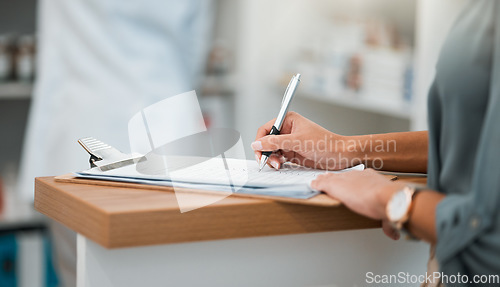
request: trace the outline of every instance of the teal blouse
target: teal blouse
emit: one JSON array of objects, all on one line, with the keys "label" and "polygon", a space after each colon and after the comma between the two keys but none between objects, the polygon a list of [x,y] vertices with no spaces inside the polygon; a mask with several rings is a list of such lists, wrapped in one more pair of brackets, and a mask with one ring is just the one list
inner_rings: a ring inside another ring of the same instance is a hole
[{"label": "teal blouse", "polygon": [[436,256],[440,264],[441,271],[448,274],[467,274],[471,280],[473,275],[500,274],[500,78],[500,2],[493,0],[475,0],[467,4],[448,36],[443,47],[437,64],[436,76],[429,93],[428,103],[429,119],[429,142],[428,181],[429,187],[448,195],[439,204],[436,211],[436,223],[437,235]]}]

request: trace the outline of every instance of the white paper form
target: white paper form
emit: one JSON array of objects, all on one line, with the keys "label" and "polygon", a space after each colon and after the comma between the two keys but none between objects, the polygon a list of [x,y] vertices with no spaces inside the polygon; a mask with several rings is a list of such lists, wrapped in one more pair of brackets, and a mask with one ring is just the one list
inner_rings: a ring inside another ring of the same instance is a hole
[{"label": "white paper form", "polygon": [[[259,173],[258,163],[254,161],[234,159],[211,158],[194,164],[179,168],[182,163],[193,161],[188,156],[167,161],[168,168],[156,165],[149,175],[137,171],[137,166],[131,165],[104,172],[96,168],[76,173],[77,177],[131,182],[138,183],[180,187],[196,189],[217,190],[231,192],[232,188],[228,183],[228,176],[231,177],[231,185],[239,187],[237,192],[272,195],[299,198],[309,198],[319,193],[310,189],[309,184],[320,174],[324,174],[324,170],[311,169],[292,164],[284,164],[282,169],[277,171],[270,168],[265,168]],[[351,168],[333,172],[335,173],[353,170],[364,170],[363,164]],[[224,159],[227,163],[227,169],[219,169]]]}]

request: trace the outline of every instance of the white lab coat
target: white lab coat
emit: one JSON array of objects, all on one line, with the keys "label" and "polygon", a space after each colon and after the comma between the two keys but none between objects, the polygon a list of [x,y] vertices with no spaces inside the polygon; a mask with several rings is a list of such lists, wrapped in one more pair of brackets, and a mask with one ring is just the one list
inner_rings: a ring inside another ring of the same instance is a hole
[{"label": "white lab coat", "polygon": [[39,176],[57,175],[88,168],[88,155],[77,143],[77,139],[90,136],[97,138],[125,152],[130,150],[127,129],[128,120],[140,109],[169,96],[195,89],[204,65],[211,35],[212,9],[211,1],[203,0],[143,0],[139,1],[99,0],[42,0],[39,4],[38,34],[39,38],[38,73],[28,125],[21,166],[18,188],[25,198],[33,199],[33,178]]},{"label": "white lab coat", "polygon": [[[38,23],[39,48],[36,84],[28,124],[19,176],[18,189],[25,199],[33,200],[33,183],[35,177],[63,174],[89,168],[88,155],[77,143],[77,139],[90,136],[97,138],[125,152],[130,151],[127,127],[129,119],[142,108],[170,96],[195,89],[203,69],[210,42],[213,16],[212,0],[143,0],[139,1],[101,0],[41,0],[39,4]],[[74,273],[74,235],[57,226],[53,228],[56,239],[55,247],[59,252],[59,265]],[[64,285],[74,285],[74,274],[67,275],[60,269]]]}]

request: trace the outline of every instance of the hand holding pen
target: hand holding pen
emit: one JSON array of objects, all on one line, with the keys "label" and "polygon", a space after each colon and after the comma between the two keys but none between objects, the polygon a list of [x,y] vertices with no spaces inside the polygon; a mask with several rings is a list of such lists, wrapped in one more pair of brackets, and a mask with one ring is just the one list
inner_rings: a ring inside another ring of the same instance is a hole
[{"label": "hand holding pen", "polygon": [[272,151],[266,163],[276,169],[279,169],[284,162],[289,162],[312,168],[331,170],[336,170],[347,168],[346,161],[341,161],[337,160],[339,157],[349,159],[349,163],[354,155],[343,148],[346,140],[346,137],[331,132],[317,124],[295,112],[288,112],[282,125],[280,135],[269,135],[276,120],[269,121],[258,129],[255,141],[252,144],[257,161],[261,163],[262,151]]},{"label": "hand holding pen", "polygon": [[296,74],[291,80],[285,92],[280,111],[277,118],[266,123],[258,129],[255,141],[251,144],[261,171],[266,163],[276,169],[280,168],[282,163],[289,162],[312,168],[331,170],[337,170],[346,168],[352,166],[353,162],[338,160],[336,159],[344,158],[349,159],[353,157],[353,153],[347,152],[344,147],[345,141],[345,137],[331,132],[317,124],[294,112],[287,112],[292,99],[300,81],[300,74]]},{"label": "hand holding pen", "polygon": [[[287,87],[284,94],[280,110],[276,119],[274,123],[269,132],[269,135],[279,135],[284,121],[286,117],[288,109],[290,105],[296,90],[300,82],[300,74],[295,74],[292,78]],[[259,172],[264,167],[267,162],[269,157],[272,153],[272,151],[263,151],[261,154],[259,166]]]}]

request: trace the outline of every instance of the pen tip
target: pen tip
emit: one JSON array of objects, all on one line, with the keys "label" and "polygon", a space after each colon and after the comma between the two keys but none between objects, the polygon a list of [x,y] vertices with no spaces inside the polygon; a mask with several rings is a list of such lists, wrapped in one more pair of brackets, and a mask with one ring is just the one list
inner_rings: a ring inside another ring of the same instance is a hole
[{"label": "pen tip", "polygon": [[267,156],[263,156],[261,159],[261,160],[259,164],[259,172],[263,169],[266,164],[267,160]]}]

